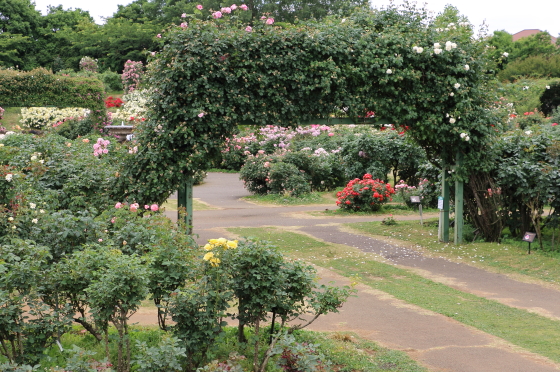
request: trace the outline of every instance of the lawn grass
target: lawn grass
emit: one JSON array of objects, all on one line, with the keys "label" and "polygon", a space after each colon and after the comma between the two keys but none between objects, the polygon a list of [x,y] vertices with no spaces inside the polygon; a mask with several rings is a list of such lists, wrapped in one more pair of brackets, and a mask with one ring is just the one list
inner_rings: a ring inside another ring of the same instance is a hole
[{"label": "lawn grass", "polygon": [[279,194],[254,195],[243,197],[242,199],[249,202],[261,205],[280,205],[284,206],[297,205],[307,205],[328,204],[336,208],[336,198],[332,192],[313,192],[297,197],[287,196]]},{"label": "lawn grass", "polygon": [[[193,211],[212,210],[220,209],[219,208],[211,206],[211,205],[204,202],[200,200],[195,198],[194,200],[193,198]],[[177,199],[169,199],[163,203],[161,207],[164,207],[166,211],[169,211],[176,212],[178,204]]]},{"label": "lawn grass", "polygon": [[[560,290],[560,255],[534,249],[537,244],[533,244],[532,254],[528,255],[528,244],[519,240],[506,240],[501,244],[478,241],[457,245],[450,243],[443,243],[438,241],[437,219],[426,220],[422,227],[418,221],[399,221],[399,222],[395,225],[387,226],[377,222],[351,223],[346,226],[361,233],[389,238],[407,242],[423,248],[435,256],[443,257],[455,262],[461,262],[495,272],[519,275],[517,279],[528,281],[535,279],[549,284]],[[449,236],[453,236],[452,229]],[[523,279],[519,276],[528,277]]]},{"label": "lawn grass", "polygon": [[250,236],[268,240],[277,245],[282,252],[295,259],[302,259],[321,267],[326,267],[344,276],[352,278],[378,290],[384,291],[399,299],[426,309],[449,317],[531,351],[549,358],[560,363],[560,321],[550,319],[521,309],[510,307],[506,305],[451,288],[390,264],[384,263],[377,255],[362,252],[355,248],[322,242],[305,235],[276,228],[231,228],[230,231],[240,236]]}]

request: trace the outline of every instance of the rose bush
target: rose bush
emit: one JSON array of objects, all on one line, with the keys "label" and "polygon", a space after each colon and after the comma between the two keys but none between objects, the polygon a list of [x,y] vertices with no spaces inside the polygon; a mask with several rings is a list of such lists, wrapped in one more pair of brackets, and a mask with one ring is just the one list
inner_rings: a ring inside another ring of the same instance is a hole
[{"label": "rose bush", "polygon": [[395,194],[395,192],[391,185],[377,179],[373,179],[371,174],[365,174],[362,179],[357,178],[349,182],[343,190],[337,193],[337,199],[336,204],[342,209],[354,211],[378,211],[382,205],[391,200],[392,200],[391,195]]}]

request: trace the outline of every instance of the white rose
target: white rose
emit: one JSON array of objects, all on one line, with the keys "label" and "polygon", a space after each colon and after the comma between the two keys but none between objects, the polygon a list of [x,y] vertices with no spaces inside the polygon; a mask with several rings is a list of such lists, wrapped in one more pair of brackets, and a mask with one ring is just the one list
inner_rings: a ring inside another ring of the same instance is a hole
[{"label": "white rose", "polygon": [[388,74],[392,74],[393,73],[391,69],[387,69],[386,72]]},{"label": "white rose", "polygon": [[456,119],[452,117],[449,119],[449,121],[452,125],[453,124],[456,122]]},{"label": "white rose", "polygon": [[525,134],[530,135],[532,134],[532,131],[528,130],[529,131],[525,131]]},{"label": "white rose", "polygon": [[452,92],[449,94],[452,98],[454,96],[454,92]]},{"label": "white rose", "polygon": [[36,208],[36,204],[34,203],[29,203],[29,205],[31,209],[35,209]]},{"label": "white rose", "polygon": [[467,63],[464,67],[466,71],[469,71],[470,69],[470,67]]},{"label": "white rose", "polygon": [[420,54],[421,53],[423,52],[423,48],[422,47],[418,47],[416,50],[416,52]]},{"label": "white rose", "polygon": [[456,89],[458,89],[461,85],[462,84],[456,83],[454,85],[455,90]]},{"label": "white rose", "polygon": [[13,217],[9,217],[8,220],[8,221],[12,221],[15,219]]},{"label": "white rose", "polygon": [[467,134],[466,133],[462,133],[459,135],[461,136],[459,137],[465,139],[463,138],[467,137]]},{"label": "white rose", "polygon": [[434,43],[433,47],[435,48],[433,49],[439,49],[440,47],[440,43]]},{"label": "white rose", "polygon": [[470,139],[471,138],[467,135],[464,139],[466,140],[464,141],[469,141]]},{"label": "white rose", "polygon": [[33,155],[34,156],[31,156],[30,160],[33,161],[37,160],[37,156]]},{"label": "white rose", "polygon": [[14,175],[10,173],[5,176],[6,181],[10,182],[12,180],[13,176]]},{"label": "white rose", "polygon": [[546,89],[550,89],[550,86],[548,85],[547,84]]},{"label": "white rose", "polygon": [[437,48],[435,50],[434,48],[434,53],[436,54],[440,54],[443,50],[444,49]]},{"label": "white rose", "polygon": [[36,219],[32,219],[32,223],[37,224],[38,223],[38,219],[34,218]]}]

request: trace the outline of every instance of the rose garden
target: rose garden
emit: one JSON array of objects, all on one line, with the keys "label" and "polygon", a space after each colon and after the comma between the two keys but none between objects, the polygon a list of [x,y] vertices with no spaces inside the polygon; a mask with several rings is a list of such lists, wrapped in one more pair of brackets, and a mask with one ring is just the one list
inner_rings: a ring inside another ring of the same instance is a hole
[{"label": "rose garden", "polygon": [[[343,347],[304,329],[320,316],[338,312],[357,291],[351,287],[318,284],[317,267],[339,265],[300,255],[286,232],[273,245],[263,231],[230,231],[231,238],[216,237],[203,244],[197,244],[196,206],[192,207],[192,184],[203,184],[208,171],[236,172],[256,202],[331,205],[328,217],[377,216],[384,220],[357,226],[365,233],[398,237],[442,254],[485,255],[496,255],[475,263],[490,271],[491,261],[503,272],[558,286],[560,175],[560,79],[521,80],[508,84],[497,82],[496,71],[507,62],[507,53],[496,54],[484,37],[474,37],[469,22],[450,23],[444,28],[422,8],[357,9],[346,16],[329,16],[320,21],[277,24],[269,14],[248,24],[238,17],[248,6],[232,6],[208,14],[208,21],[185,16],[154,37],[158,50],[147,51],[148,64],[128,60],[122,74],[124,96],[109,95],[93,58],[81,58],[82,75],[55,74],[45,69],[0,69],[0,143],[0,371],[283,371],[424,370],[400,354],[382,362],[391,351],[376,350],[380,357],[366,362],[335,351]],[[504,330],[480,328],[560,364],[552,335],[548,349],[518,340]],[[158,327],[132,325],[131,316],[147,305],[156,308]],[[418,196],[428,218],[424,226],[400,219],[418,215],[410,196]],[[179,191],[178,219],[168,219],[169,200]],[[132,136],[125,141],[106,128],[133,126]],[[531,257],[520,240],[526,232],[536,233]],[[338,272],[360,282],[360,274],[342,267]],[[558,319],[542,319],[543,328],[556,329]],[[413,241],[428,233],[439,237],[436,241]],[[450,225],[457,244],[449,243]],[[17,122],[7,122],[17,108]],[[317,252],[332,252],[326,245]]]}]

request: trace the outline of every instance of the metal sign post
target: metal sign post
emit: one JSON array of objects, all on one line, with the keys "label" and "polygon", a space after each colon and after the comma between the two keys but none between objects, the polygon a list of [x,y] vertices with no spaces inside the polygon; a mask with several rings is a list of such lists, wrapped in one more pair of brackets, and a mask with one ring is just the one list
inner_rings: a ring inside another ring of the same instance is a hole
[{"label": "metal sign post", "polygon": [[529,232],[525,232],[522,241],[528,242],[528,254],[532,253],[531,252],[531,244],[534,240],[536,236],[536,233]]},{"label": "metal sign post", "polygon": [[416,204],[418,204],[419,208],[420,220],[422,226],[423,226],[423,222],[422,207],[420,196],[411,196],[410,199],[411,203]]}]

